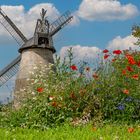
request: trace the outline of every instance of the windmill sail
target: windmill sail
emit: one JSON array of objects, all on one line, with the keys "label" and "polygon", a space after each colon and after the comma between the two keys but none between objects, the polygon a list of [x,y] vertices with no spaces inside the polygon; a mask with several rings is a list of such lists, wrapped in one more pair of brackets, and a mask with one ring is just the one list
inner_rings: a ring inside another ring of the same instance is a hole
[{"label": "windmill sail", "polygon": [[1,86],[14,76],[17,72],[19,67],[19,63],[21,59],[21,55],[19,56],[15,59],[8,65],[2,70],[0,72],[0,86]]},{"label": "windmill sail", "polygon": [[56,33],[66,25],[72,20],[73,16],[70,15],[72,14],[68,11],[66,12],[60,17],[50,25],[50,29],[49,33],[50,31],[50,36],[52,36]]},{"label": "windmill sail", "polygon": [[22,33],[17,27],[10,19],[4,12],[0,7],[0,22],[4,27],[11,35],[16,41],[20,46],[24,44],[27,40],[26,38]]}]

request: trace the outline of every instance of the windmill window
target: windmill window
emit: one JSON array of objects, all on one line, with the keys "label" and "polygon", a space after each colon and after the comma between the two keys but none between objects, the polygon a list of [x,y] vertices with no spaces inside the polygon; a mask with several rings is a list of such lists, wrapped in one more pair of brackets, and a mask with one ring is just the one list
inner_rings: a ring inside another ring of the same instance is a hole
[{"label": "windmill window", "polygon": [[40,45],[45,44],[45,45],[49,44],[49,42],[48,38],[46,38],[40,37],[38,40],[38,45]]}]

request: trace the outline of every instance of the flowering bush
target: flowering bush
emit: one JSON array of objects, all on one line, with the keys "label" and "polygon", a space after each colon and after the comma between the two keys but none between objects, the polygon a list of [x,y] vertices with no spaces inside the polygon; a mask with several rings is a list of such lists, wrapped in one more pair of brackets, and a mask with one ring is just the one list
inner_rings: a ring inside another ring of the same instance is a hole
[{"label": "flowering bush", "polygon": [[[39,66],[39,68],[36,73],[32,75],[31,79],[28,79],[29,87],[23,91],[27,93],[22,103],[21,109],[7,113],[7,116],[4,117],[2,121],[7,123],[8,125],[21,127],[47,129],[48,127],[52,127],[58,125],[63,124],[63,122],[74,122],[75,119],[79,118],[79,119],[86,115],[90,113],[90,116],[94,116],[94,118],[99,117],[100,113],[98,113],[100,109],[100,102],[98,97],[94,96],[94,87],[92,82],[87,81],[86,75],[91,69],[87,66],[83,66],[82,75],[79,71],[79,67],[72,62],[73,57],[70,55],[67,65],[65,62],[61,62],[59,57],[56,58],[56,68],[54,72],[52,69],[52,65],[43,67]],[[94,74],[94,78],[96,79],[98,75]],[[48,74],[46,76],[46,70]],[[6,124],[2,123],[3,124],[6,126]]]},{"label": "flowering bush", "polygon": [[95,70],[88,65],[87,63],[83,62],[83,64],[77,65],[73,63],[73,55],[70,48],[67,63],[65,58],[63,62],[60,61],[60,57],[56,57],[55,69],[52,70],[53,65],[41,67],[39,66],[36,73],[32,75],[32,78],[28,80],[30,84],[28,88],[23,92],[26,92],[26,96],[24,101],[20,110],[7,112],[3,117],[0,122],[2,127],[10,124],[10,126],[21,127],[33,128],[48,129],[46,128],[62,124],[64,122],[69,122],[73,123],[78,117],[80,123],[84,118],[92,120],[94,124],[98,121],[106,120],[119,121],[125,121],[129,122],[131,121],[140,120],[140,86],[139,84],[140,80],[139,75],[140,77],[140,61],[139,52],[128,51],[114,50],[113,52],[109,52],[107,49],[103,51],[103,61],[99,67],[99,68]]},{"label": "flowering bush", "polygon": [[[104,53],[114,57],[111,58],[106,60],[105,59],[105,64],[101,70],[100,71],[100,80],[96,81],[95,82],[96,87],[95,89],[95,93],[101,96],[102,96],[102,111],[104,115],[104,119],[120,120],[120,121],[124,120],[129,121],[136,120],[140,120],[140,84],[139,86],[140,80],[140,68],[139,70],[140,55],[139,57],[140,52],[136,51],[125,51],[115,50],[114,49],[113,54],[106,51],[102,52]],[[111,60],[113,59],[114,61]]]}]

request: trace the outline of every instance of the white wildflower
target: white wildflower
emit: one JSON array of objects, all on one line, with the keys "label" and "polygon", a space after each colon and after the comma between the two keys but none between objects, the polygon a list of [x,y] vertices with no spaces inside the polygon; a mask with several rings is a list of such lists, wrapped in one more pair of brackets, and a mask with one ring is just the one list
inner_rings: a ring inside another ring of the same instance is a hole
[{"label": "white wildflower", "polygon": [[38,98],[34,97],[33,96],[33,100],[36,100]]},{"label": "white wildflower", "polygon": [[55,98],[52,96],[50,96],[49,99],[51,101]]},{"label": "white wildflower", "polygon": [[99,140],[103,140],[103,137],[100,137]]},{"label": "white wildflower", "polygon": [[39,68],[36,66],[32,68],[35,70]]},{"label": "white wildflower", "polygon": [[29,71],[29,74],[34,75],[34,72],[33,71]]},{"label": "white wildflower", "polygon": [[35,95],[35,92],[31,92],[32,95]]},{"label": "white wildflower", "polygon": [[28,79],[27,77],[27,81],[30,81],[29,77]]},{"label": "white wildflower", "polygon": [[20,89],[20,92],[24,92],[25,90],[24,89]]}]

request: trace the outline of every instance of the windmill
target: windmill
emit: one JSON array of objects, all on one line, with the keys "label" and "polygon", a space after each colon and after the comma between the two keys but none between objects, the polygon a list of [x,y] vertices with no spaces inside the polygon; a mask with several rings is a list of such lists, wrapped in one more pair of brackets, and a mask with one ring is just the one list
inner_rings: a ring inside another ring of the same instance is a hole
[{"label": "windmill", "polygon": [[27,39],[14,23],[12,21],[4,12],[0,6],[0,22],[3,26],[10,34],[15,40],[19,45],[20,47],[18,51],[21,54],[8,65],[3,69],[0,72],[0,87],[4,84],[10,79],[18,72],[15,83],[14,100],[15,104],[18,103],[18,99],[21,96],[19,91],[24,88],[26,88],[27,83],[27,79],[31,77],[30,76],[29,70],[30,71],[34,72],[35,71],[33,67],[38,65],[41,61],[42,62],[42,66],[47,65],[50,63],[54,63],[53,57],[53,53],[57,52],[56,51],[53,45],[53,39],[52,37],[66,25],[71,21],[73,17],[71,15],[69,11],[66,12],[56,20],[55,21],[51,23],[47,20],[46,15],[47,10],[44,10],[42,7],[42,12],[40,13],[41,17],[40,19],[37,19],[36,27],[34,33],[33,37],[29,39]]}]

